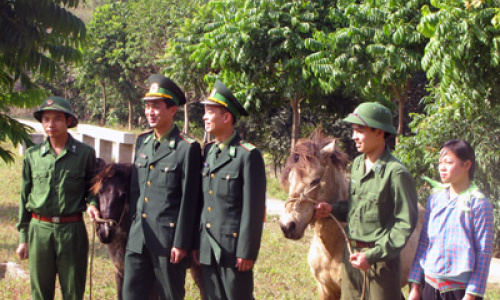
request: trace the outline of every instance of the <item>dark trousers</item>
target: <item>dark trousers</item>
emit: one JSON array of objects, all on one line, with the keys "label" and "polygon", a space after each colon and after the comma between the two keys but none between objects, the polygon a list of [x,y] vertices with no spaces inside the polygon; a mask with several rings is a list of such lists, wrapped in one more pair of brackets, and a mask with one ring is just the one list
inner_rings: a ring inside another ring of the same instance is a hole
[{"label": "dark trousers", "polygon": [[[365,299],[376,300],[380,300],[401,299],[401,276],[400,257],[398,256],[395,258],[385,262],[378,262],[370,266],[366,273]],[[363,271],[352,266],[349,260],[350,255],[347,247],[345,247],[341,272],[341,289],[342,293],[341,300],[359,300],[362,294],[365,276]],[[363,252],[362,248],[353,248],[353,252]]]},{"label": "dark trousers", "polygon": [[[465,295],[465,290],[457,290],[441,293],[440,294],[439,290],[426,283],[424,283],[421,294],[421,299],[424,300],[462,300]],[[476,296],[475,300],[480,300],[484,299],[482,297],[478,297]]]},{"label": "dark trousers", "polygon": [[137,253],[127,250],[125,256],[124,277],[123,290],[122,292],[124,300],[130,300],[147,299],[153,289],[154,283],[157,282],[160,296],[162,300],[177,300],[184,299],[185,293],[185,281],[187,264],[186,259],[182,259],[178,264],[173,264],[169,262],[170,256],[159,256],[152,253],[144,245],[142,253]]},{"label": "dark trousers", "polygon": [[215,261],[213,257],[211,265],[202,265],[202,272],[203,284],[208,300],[254,300],[253,293],[254,284],[253,281],[253,271],[240,272],[235,267],[220,267]]},{"label": "dark trousers", "polygon": [[29,263],[32,297],[35,300],[54,300],[56,276],[58,274],[63,299],[68,300],[79,300],[83,299],[85,288],[88,250],[88,237],[84,222],[58,224],[50,223],[32,219],[29,229]]}]

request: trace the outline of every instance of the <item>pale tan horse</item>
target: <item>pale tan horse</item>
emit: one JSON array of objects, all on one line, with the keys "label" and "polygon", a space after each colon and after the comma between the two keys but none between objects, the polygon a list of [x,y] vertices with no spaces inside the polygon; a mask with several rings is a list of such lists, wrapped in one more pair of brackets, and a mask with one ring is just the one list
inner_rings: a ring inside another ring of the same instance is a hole
[{"label": "pale tan horse", "polygon": [[[346,176],[345,168],[348,161],[347,156],[339,150],[334,139],[324,137],[320,131],[316,131],[309,139],[301,139],[295,146],[282,174],[282,186],[289,191],[289,200],[285,205],[285,210],[280,219],[280,226],[286,238],[293,239],[299,239],[303,237],[306,228],[309,224],[315,229],[308,257],[310,268],[317,282],[319,298],[323,300],[335,300],[340,299],[341,264],[343,251],[346,244],[342,230],[339,226],[346,226],[330,218],[314,219],[314,205],[318,202],[325,202],[332,203],[340,201],[346,201],[348,197],[348,180]],[[412,235],[401,255],[402,267],[402,286],[406,285],[411,264],[415,254],[424,215],[424,210],[419,204],[419,219],[416,230]]]}]

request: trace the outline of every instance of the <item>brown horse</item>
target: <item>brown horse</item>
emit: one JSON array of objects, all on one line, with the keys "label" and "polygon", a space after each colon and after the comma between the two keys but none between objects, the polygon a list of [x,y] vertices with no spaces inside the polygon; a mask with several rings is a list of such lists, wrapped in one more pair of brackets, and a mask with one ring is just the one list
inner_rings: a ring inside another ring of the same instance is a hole
[{"label": "brown horse", "polygon": [[[130,179],[132,164],[119,164],[113,163],[106,165],[103,160],[99,160],[99,173],[95,176],[91,190],[94,195],[98,195],[99,199],[99,203],[100,217],[97,221],[96,234],[102,243],[106,245],[107,251],[115,268],[115,276],[118,299],[122,299],[122,292],[124,269],[124,265],[125,249],[131,222],[128,212],[129,208],[129,193]],[[188,259],[192,276],[196,284],[200,290],[201,299],[205,299],[201,279],[201,268],[193,262],[190,254],[184,259]],[[155,287],[149,296],[149,299],[159,299],[159,295]]]},{"label": "brown horse", "polygon": [[[344,224],[330,218],[314,219],[314,207],[317,202],[332,203],[348,199],[348,181],[345,170],[348,160],[346,155],[339,150],[334,139],[324,137],[320,131],[316,131],[309,139],[301,139],[293,150],[284,169],[281,180],[283,187],[289,191],[289,200],[285,205],[285,211],[280,219],[280,226],[286,238],[293,239],[301,239],[308,224],[315,228],[308,258],[310,268],[317,281],[319,297],[323,300],[335,300],[340,299],[341,292],[340,287],[342,254],[346,243],[343,231]],[[411,236],[401,255],[402,267],[402,286],[406,285],[410,267],[415,254],[424,214],[424,209],[419,205],[419,219],[416,230]]]}]

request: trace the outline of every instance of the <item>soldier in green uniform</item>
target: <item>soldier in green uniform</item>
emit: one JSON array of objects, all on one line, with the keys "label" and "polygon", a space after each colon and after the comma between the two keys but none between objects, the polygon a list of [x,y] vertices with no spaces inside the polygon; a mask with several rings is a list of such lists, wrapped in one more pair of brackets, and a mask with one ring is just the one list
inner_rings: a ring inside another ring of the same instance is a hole
[{"label": "soldier in green uniform", "polygon": [[352,165],[350,179],[350,192],[348,201],[332,204],[320,203],[315,206],[316,218],[327,217],[331,212],[342,221],[347,221],[346,233],[354,253],[350,256],[347,246],[344,252],[342,268],[342,299],[360,299],[363,288],[365,270],[367,275],[366,298],[376,300],[401,299],[401,279],[400,252],[405,245],[414,229],[418,218],[417,197],[414,180],[407,168],[391,154],[386,145],[386,136],[398,133],[393,126],[391,112],[385,107],[376,103],[363,103],[343,121],[352,123],[353,137],[357,150],[362,154],[355,159]]},{"label": "soldier in green uniform", "polygon": [[156,280],[159,284],[160,298],[174,300],[183,299],[185,294],[184,284],[187,265],[185,256],[192,247],[194,231],[198,228],[196,223],[200,181],[201,153],[200,145],[192,138],[180,132],[173,120],[179,106],[186,103],[184,93],[173,81],[161,75],[153,75],[147,80],[150,88],[143,101],[145,101],[145,113],[150,125],[154,130],[140,135],[136,140],[134,166],[132,170],[130,193],[130,211],[132,222],[126,248],[123,293],[123,298],[133,300],[146,299]]},{"label": "soldier in green uniform", "polygon": [[240,300],[253,299],[253,267],[259,251],[265,211],[265,191],[266,187],[265,166],[261,153],[256,147],[242,139],[234,130],[235,121],[242,115],[249,115],[246,111],[222,82],[216,81],[214,90],[211,95],[205,102],[205,112],[204,116],[205,130],[215,136],[216,142],[207,144],[204,149],[204,162],[202,172],[202,186],[204,203],[201,215],[199,261],[196,253],[195,258],[202,266],[203,283],[208,299],[236,299]]},{"label": "soldier in green uniform", "polygon": [[76,140],[68,133],[68,129],[76,126],[78,121],[67,100],[59,97],[48,97],[34,114],[35,118],[41,122],[47,136],[46,141],[27,150],[23,161],[21,195],[19,210],[19,222],[17,226],[20,233],[20,244],[16,252],[22,260],[29,257],[30,280],[33,299],[54,299],[56,275],[58,273],[63,299],[83,299],[85,288],[88,248],[88,238],[82,215],[86,208],[86,201],[95,203],[95,199],[89,197],[89,188],[95,171],[96,161],[95,152],[93,148]]}]

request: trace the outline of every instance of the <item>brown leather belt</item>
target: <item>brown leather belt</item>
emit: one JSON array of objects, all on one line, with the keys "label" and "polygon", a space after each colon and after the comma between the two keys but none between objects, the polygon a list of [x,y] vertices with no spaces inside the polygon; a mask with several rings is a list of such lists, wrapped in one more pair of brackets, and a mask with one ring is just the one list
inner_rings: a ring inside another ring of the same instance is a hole
[{"label": "brown leather belt", "polygon": [[38,215],[34,213],[32,213],[32,218],[45,222],[54,223],[58,224],[61,223],[74,223],[79,222],[83,220],[83,216],[82,213],[78,213],[73,215],[63,216],[57,216],[49,217]]},{"label": "brown leather belt", "polygon": [[349,240],[351,247],[358,248],[373,248],[375,247],[375,243],[373,242],[366,242],[353,240]]}]

